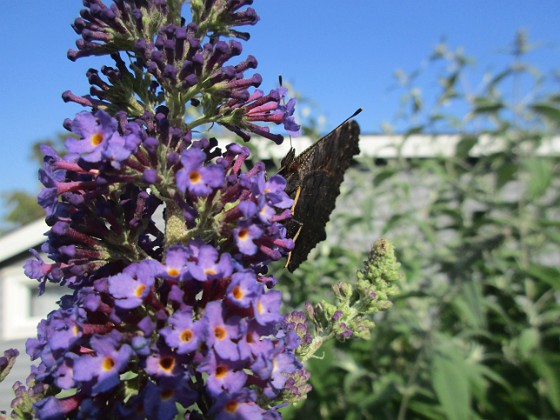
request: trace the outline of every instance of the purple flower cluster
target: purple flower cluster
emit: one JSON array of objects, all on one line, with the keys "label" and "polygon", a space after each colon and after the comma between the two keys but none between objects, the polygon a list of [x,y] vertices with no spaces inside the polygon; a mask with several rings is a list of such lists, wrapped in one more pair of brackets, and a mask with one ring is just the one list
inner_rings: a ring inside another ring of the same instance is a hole
[{"label": "purple flower cluster", "polygon": [[[221,418],[276,418],[279,398],[288,389],[294,390],[294,375],[307,380],[294,353],[300,342],[297,332],[282,321],[280,292],[271,290],[277,280],[268,273],[268,264],[285,256],[294,247],[282,223],[291,217],[292,199],[285,193],[286,181],[279,175],[267,177],[263,162],[244,170],[250,150],[234,142],[221,151],[215,138],[194,137],[195,127],[216,122],[248,139],[248,130],[279,142],[281,138],[255,122],[282,124],[289,130],[299,129],[293,120],[294,100],[283,103],[284,89],[248,92],[260,83],[260,76],[243,78],[243,71],[257,66],[252,56],[232,67],[224,64],[242,51],[238,41],[220,41],[222,35],[248,38],[231,27],[255,23],[258,19],[248,0],[211,1],[191,0],[194,23],[183,25],[167,23],[180,21],[165,1],[116,0],[110,8],[98,0],[86,0],[80,17],[73,26],[82,37],[70,58],[111,53],[118,67],[101,69],[108,82],[90,69],[91,95],[82,97],[66,92],[65,98],[93,108],[91,112],[81,112],[63,125],[74,134],[65,143],[67,153],[60,154],[50,147],[43,147],[45,158],[39,176],[44,188],[38,196],[50,229],[42,250],[51,260],[46,262],[38,252],[24,265],[27,276],[39,280],[42,291],[47,280],[71,288],[72,294],[61,298],[60,307],[39,324],[37,337],[27,342],[27,354],[41,362],[32,372],[35,415],[40,418],[103,418],[109,413],[128,418],[174,419],[180,406],[187,417],[200,415]],[[187,124],[187,102],[204,112]],[[118,54],[123,51],[133,58],[129,71]],[[25,393],[21,387],[13,405],[17,407]],[[63,389],[66,397],[54,396]]]},{"label": "purple flower cluster", "polygon": [[[68,154],[62,158],[47,147],[42,177],[45,187],[39,196],[51,228],[43,249],[54,262],[44,263],[39,255],[25,264],[26,275],[41,281],[61,282],[76,290],[39,327],[39,337],[28,342],[28,353],[45,367],[38,380],[50,381],[60,389],[77,389],[80,411],[88,399],[96,409],[110,405],[117,388],[119,393],[132,386],[119,378],[125,370],[139,373],[133,382],[138,386],[136,398],[118,406],[122,413],[144,409],[149,417],[173,418],[177,401],[187,408],[202,398],[211,410],[229,394],[235,403],[259,409],[257,398],[272,399],[282,390],[287,376],[299,367],[293,352],[299,341],[295,334],[278,339],[280,292],[265,290],[276,281],[265,273],[267,264],[284,256],[293,246],[280,222],[290,217],[291,200],[284,191],[285,181],[278,175],[265,180],[264,165],[258,164],[245,174],[239,170],[249,150],[233,143],[210,164],[207,157],[219,154],[210,140],[191,141],[183,134],[168,135],[166,119],[157,113],[154,124],[138,121],[121,124],[103,111],[80,114],[68,125],[78,137],[67,140]],[[166,235],[159,228],[154,215],[163,206],[168,225],[178,218],[176,241],[166,246]],[[166,405],[138,406],[156,391],[166,395]],[[158,154],[176,141],[177,145],[162,163]],[[52,409],[54,403],[41,402],[39,413]]]},{"label": "purple flower cluster", "polygon": [[[286,92],[284,88],[275,89],[265,95],[261,90],[249,91],[261,84],[262,78],[258,73],[245,78],[244,71],[257,68],[257,60],[253,55],[234,65],[228,62],[242,53],[242,44],[236,40],[223,41],[220,36],[231,36],[247,40],[250,35],[233,28],[244,25],[253,25],[259,20],[253,8],[243,8],[253,0],[204,1],[198,0],[190,2],[194,22],[184,25],[168,23],[167,15],[170,11],[166,1],[115,1],[109,8],[100,0],[85,0],[86,7],[73,25],[74,30],[83,37],[77,42],[78,50],[69,50],[68,57],[73,60],[85,56],[110,54],[116,63],[116,68],[106,66],[100,70],[105,79],[96,70],[90,70],[87,75],[91,86],[90,95],[80,96],[68,91],[62,95],[65,100],[96,108],[127,112],[129,116],[141,117],[142,113],[163,104],[173,108],[173,114],[188,117],[187,106],[204,110],[204,116],[192,125],[217,122],[248,141],[251,132],[268,138],[279,144],[283,139],[281,135],[271,133],[269,127],[254,124],[258,122],[281,124],[292,134],[300,130],[293,117],[295,100],[282,103]],[[118,52],[124,51],[133,59],[129,69]],[[139,72],[145,72],[140,81],[134,76]]]}]

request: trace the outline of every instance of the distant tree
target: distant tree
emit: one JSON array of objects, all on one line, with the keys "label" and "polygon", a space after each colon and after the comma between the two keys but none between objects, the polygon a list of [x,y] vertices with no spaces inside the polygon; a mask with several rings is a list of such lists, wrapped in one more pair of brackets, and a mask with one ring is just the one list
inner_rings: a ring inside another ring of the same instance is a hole
[{"label": "distant tree", "polygon": [[8,224],[13,227],[17,227],[35,220],[43,216],[44,211],[37,203],[37,199],[35,195],[23,190],[16,190],[12,191],[9,191],[2,194],[3,207],[8,209],[3,216],[3,222]]},{"label": "distant tree", "polygon": [[[2,206],[5,210],[0,220],[0,235],[9,231],[34,221],[44,216],[44,210],[38,205],[36,191],[30,192],[19,189],[17,190],[3,192],[0,198]],[[49,145],[59,151],[63,150],[64,142],[70,135],[61,132],[49,138],[38,140],[33,143],[29,158],[33,163],[29,168],[37,168],[37,164],[42,162],[43,156],[40,149],[40,145],[45,144]],[[39,184],[37,184],[37,189],[39,188]]]}]

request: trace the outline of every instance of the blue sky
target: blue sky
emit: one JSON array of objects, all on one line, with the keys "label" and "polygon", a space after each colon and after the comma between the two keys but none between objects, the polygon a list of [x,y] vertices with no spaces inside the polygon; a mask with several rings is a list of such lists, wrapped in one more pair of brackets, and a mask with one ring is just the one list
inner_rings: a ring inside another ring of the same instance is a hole
[{"label": "blue sky", "polygon": [[[523,1],[519,0],[498,1],[408,0],[322,0],[255,0],[254,6],[261,18],[258,25],[250,29],[253,38],[245,45],[245,53],[255,55],[259,61],[259,72],[264,77],[263,89],[276,87],[278,73],[316,105],[312,113],[326,117],[325,131],[332,128],[360,106],[366,108],[358,119],[364,132],[377,132],[382,121],[390,121],[397,111],[399,97],[388,89],[394,82],[392,75],[396,69],[415,70],[444,36],[451,46],[461,46],[482,65],[498,65],[505,57],[499,54],[500,49],[510,44],[518,28],[525,28],[531,40],[545,42],[552,48],[534,54],[533,61],[543,68],[560,68],[560,2],[556,0]],[[83,59],[73,63],[66,59],[66,51],[73,46],[77,36],[69,26],[81,8],[81,0],[40,1],[34,0],[5,0],[0,17],[0,39],[4,40],[0,70],[0,120],[2,124],[0,179],[0,192],[14,189],[37,190],[36,168],[28,158],[31,144],[38,139],[47,138],[62,130],[62,121],[81,110],[78,106],[63,103],[59,96],[66,88],[81,94],[88,92],[88,84],[84,75],[87,68],[110,62],[101,60]]]}]

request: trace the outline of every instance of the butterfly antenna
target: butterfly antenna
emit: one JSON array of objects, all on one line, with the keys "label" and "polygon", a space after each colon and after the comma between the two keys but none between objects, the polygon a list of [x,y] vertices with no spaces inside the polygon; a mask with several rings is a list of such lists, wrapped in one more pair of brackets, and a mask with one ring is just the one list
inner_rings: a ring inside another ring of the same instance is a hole
[{"label": "butterfly antenna", "polygon": [[351,115],[347,118],[340,124],[338,125],[340,126],[347,122],[349,120],[353,118],[359,114],[363,111],[363,108],[360,107]]},{"label": "butterfly antenna", "polygon": [[363,110],[363,108],[359,107],[354,113],[348,117],[343,121],[334,129],[330,132],[334,132],[336,130],[348,121],[353,118],[357,115],[361,113]]},{"label": "butterfly antenna", "polygon": [[361,107],[359,108],[348,118],[347,119],[347,120],[352,118],[356,116],[362,112],[363,110],[363,108]]}]

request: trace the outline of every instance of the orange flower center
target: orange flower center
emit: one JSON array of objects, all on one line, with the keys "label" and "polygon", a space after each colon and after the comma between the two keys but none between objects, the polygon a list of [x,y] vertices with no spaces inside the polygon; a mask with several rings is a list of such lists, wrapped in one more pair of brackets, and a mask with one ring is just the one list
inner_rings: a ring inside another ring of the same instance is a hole
[{"label": "orange flower center", "polygon": [[140,297],[141,297],[146,287],[146,285],[142,284],[137,287],[135,291],[135,296]]},{"label": "orange flower center", "polygon": [[178,277],[180,273],[180,271],[176,268],[168,268],[167,270],[167,274],[172,277]]},{"label": "orange flower center", "polygon": [[217,366],[216,369],[215,373],[217,378],[220,379],[227,375],[227,367],[220,365],[221,366]]},{"label": "orange flower center", "polygon": [[91,136],[91,141],[92,145],[97,146],[103,141],[103,135],[100,133],[96,133]]},{"label": "orange flower center", "polygon": [[189,178],[190,182],[194,184],[200,182],[202,178],[200,172],[195,170],[190,173]]},{"label": "orange flower center", "polygon": [[169,371],[173,370],[175,363],[175,359],[172,357],[166,356],[168,357],[163,357],[160,361],[160,365],[163,370],[169,372]]},{"label": "orange flower center", "polygon": [[238,235],[239,239],[244,240],[248,239],[249,233],[248,229],[243,228],[239,230]]},{"label": "orange flower center", "polygon": [[238,407],[239,404],[235,401],[230,401],[226,404],[225,409],[227,413],[233,414],[237,411]]},{"label": "orange flower center", "polygon": [[187,343],[191,341],[193,337],[193,333],[191,329],[186,329],[182,331],[179,337],[181,341],[186,342],[188,342]]},{"label": "orange flower center", "polygon": [[214,268],[207,268],[204,270],[204,274],[207,275],[214,275],[216,274],[216,270],[215,272]]},{"label": "orange flower center", "polygon": [[102,363],[102,369],[106,371],[109,371],[113,369],[115,365],[115,362],[113,358],[111,357],[105,357]]},{"label": "orange flower center", "polygon": [[227,335],[226,331],[223,327],[219,326],[214,329],[214,335],[216,339],[221,340],[225,339],[226,335]]},{"label": "orange flower center", "polygon": [[239,286],[235,286],[232,291],[234,298],[240,300],[238,299],[242,299],[244,295],[242,290]]}]

